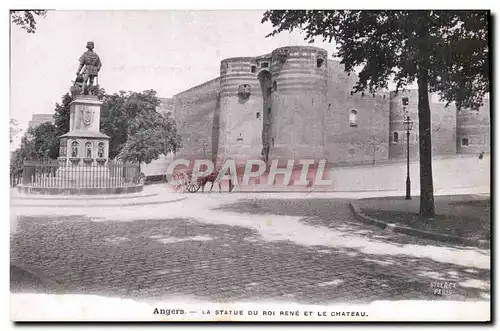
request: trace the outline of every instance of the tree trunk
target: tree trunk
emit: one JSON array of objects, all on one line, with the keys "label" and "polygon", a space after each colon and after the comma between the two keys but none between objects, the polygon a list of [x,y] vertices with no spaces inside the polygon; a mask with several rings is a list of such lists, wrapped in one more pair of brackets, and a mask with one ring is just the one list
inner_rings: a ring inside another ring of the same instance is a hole
[{"label": "tree trunk", "polygon": [[420,216],[430,218],[435,216],[432,169],[432,153],[431,130],[431,118],[429,102],[428,83],[428,69],[424,68],[419,68],[418,75],[418,107],[419,129],[420,179]]}]

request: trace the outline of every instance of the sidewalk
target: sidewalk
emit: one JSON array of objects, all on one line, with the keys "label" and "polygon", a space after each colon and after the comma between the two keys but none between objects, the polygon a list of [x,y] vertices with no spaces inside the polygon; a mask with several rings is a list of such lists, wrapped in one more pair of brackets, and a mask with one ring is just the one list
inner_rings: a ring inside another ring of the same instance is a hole
[{"label": "sidewalk", "polygon": [[167,203],[180,201],[186,199],[187,195],[171,191],[166,185],[154,185],[146,186],[142,192],[138,193],[107,195],[82,195],[78,196],[72,195],[36,195],[22,194],[15,190],[11,190],[10,205],[12,207],[104,207],[113,207],[142,205]]},{"label": "sidewalk", "polygon": [[465,195],[447,195],[435,197],[435,208],[436,216],[429,221],[418,216],[420,201],[419,196],[413,196],[411,200],[406,200],[402,197],[371,198],[358,200],[353,204],[353,208],[359,219],[396,231],[437,240],[462,242],[468,244],[476,243],[480,246],[489,246],[491,232],[491,200],[488,194],[469,194]]}]

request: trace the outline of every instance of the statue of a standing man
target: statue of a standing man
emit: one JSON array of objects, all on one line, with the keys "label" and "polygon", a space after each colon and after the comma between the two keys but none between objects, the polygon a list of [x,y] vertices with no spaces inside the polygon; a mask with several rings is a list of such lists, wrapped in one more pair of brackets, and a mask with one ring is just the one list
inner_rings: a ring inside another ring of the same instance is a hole
[{"label": "statue of a standing man", "polygon": [[94,47],[94,43],[90,40],[87,44],[87,51],[83,53],[79,60],[80,64],[77,73],[78,77],[83,67],[83,88],[84,94],[89,94],[89,89],[93,86],[94,80],[97,76],[102,66],[99,56],[93,51]]}]

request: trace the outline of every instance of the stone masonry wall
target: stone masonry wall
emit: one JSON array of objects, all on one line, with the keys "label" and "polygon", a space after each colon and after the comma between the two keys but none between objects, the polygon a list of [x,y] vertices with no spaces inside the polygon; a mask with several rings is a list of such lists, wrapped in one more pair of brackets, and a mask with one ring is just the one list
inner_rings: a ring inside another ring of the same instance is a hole
[{"label": "stone masonry wall", "polygon": [[178,158],[204,158],[211,159],[216,152],[217,148],[216,144],[217,142],[216,134],[218,131],[218,125],[216,119],[216,110],[219,106],[220,79],[216,78],[203,84],[181,93],[174,96],[174,115],[182,141],[183,146],[176,156]]},{"label": "stone masonry wall", "polygon": [[457,153],[464,154],[476,154],[482,152],[489,153],[491,148],[490,135],[490,99],[484,99],[484,105],[475,110],[469,109],[463,109],[457,112],[457,130],[456,143]]},{"label": "stone masonry wall", "polygon": [[[407,145],[406,140],[406,132],[403,123],[405,112],[402,102],[402,97],[408,97],[409,104],[406,108],[406,112],[413,122],[413,127],[410,133],[410,158],[418,157],[419,153],[419,143],[418,96],[418,90],[408,90],[408,91],[396,93],[391,91],[391,97],[390,108],[391,112],[390,123],[390,159],[396,159],[405,158]],[[443,155],[456,154],[456,110],[454,106],[445,107],[445,103],[431,103],[431,127],[432,151],[432,155]],[[397,139],[395,139],[395,133],[397,133]]]},{"label": "stone masonry wall", "polygon": [[385,93],[379,93],[374,95],[366,93],[359,93],[351,95],[352,88],[358,79],[352,73],[349,77],[344,71],[344,67],[338,61],[329,61],[327,100],[325,122],[325,156],[329,163],[360,162],[372,163],[381,160],[387,160],[389,155],[388,149],[389,129],[389,95]]},{"label": "stone masonry wall", "polygon": [[[176,95],[171,99],[163,99],[161,108],[165,111],[171,111],[183,140],[183,147],[176,157],[203,158],[260,158],[263,147],[270,146],[270,159],[309,158],[326,158],[329,163],[375,163],[389,159],[402,159],[406,157],[406,133],[403,122],[407,113],[413,122],[413,128],[409,136],[411,158],[415,160],[419,153],[418,126],[418,90],[395,93],[350,93],[357,80],[356,74],[347,75],[339,61],[328,60],[328,54],[325,50],[308,46],[281,47],[268,54],[256,57],[243,57],[226,59],[221,62],[221,76]],[[457,113],[454,106],[444,107],[443,103],[431,102],[433,155],[452,155],[458,153],[490,152],[490,133],[489,100],[485,100],[485,105],[478,110],[463,110]],[[241,98],[241,87],[250,91],[249,97]],[[409,98],[409,105],[404,110],[402,102],[404,95]]]}]

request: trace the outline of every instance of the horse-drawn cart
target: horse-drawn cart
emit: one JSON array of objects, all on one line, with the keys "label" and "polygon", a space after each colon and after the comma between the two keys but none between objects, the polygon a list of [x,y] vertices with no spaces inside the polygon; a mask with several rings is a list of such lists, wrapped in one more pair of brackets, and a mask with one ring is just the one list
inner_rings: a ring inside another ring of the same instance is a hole
[{"label": "horse-drawn cart", "polygon": [[173,175],[173,183],[176,191],[180,190],[181,189],[190,193],[195,193],[200,190],[201,185],[199,179],[195,181],[192,180],[193,172],[193,170],[181,170]]}]

